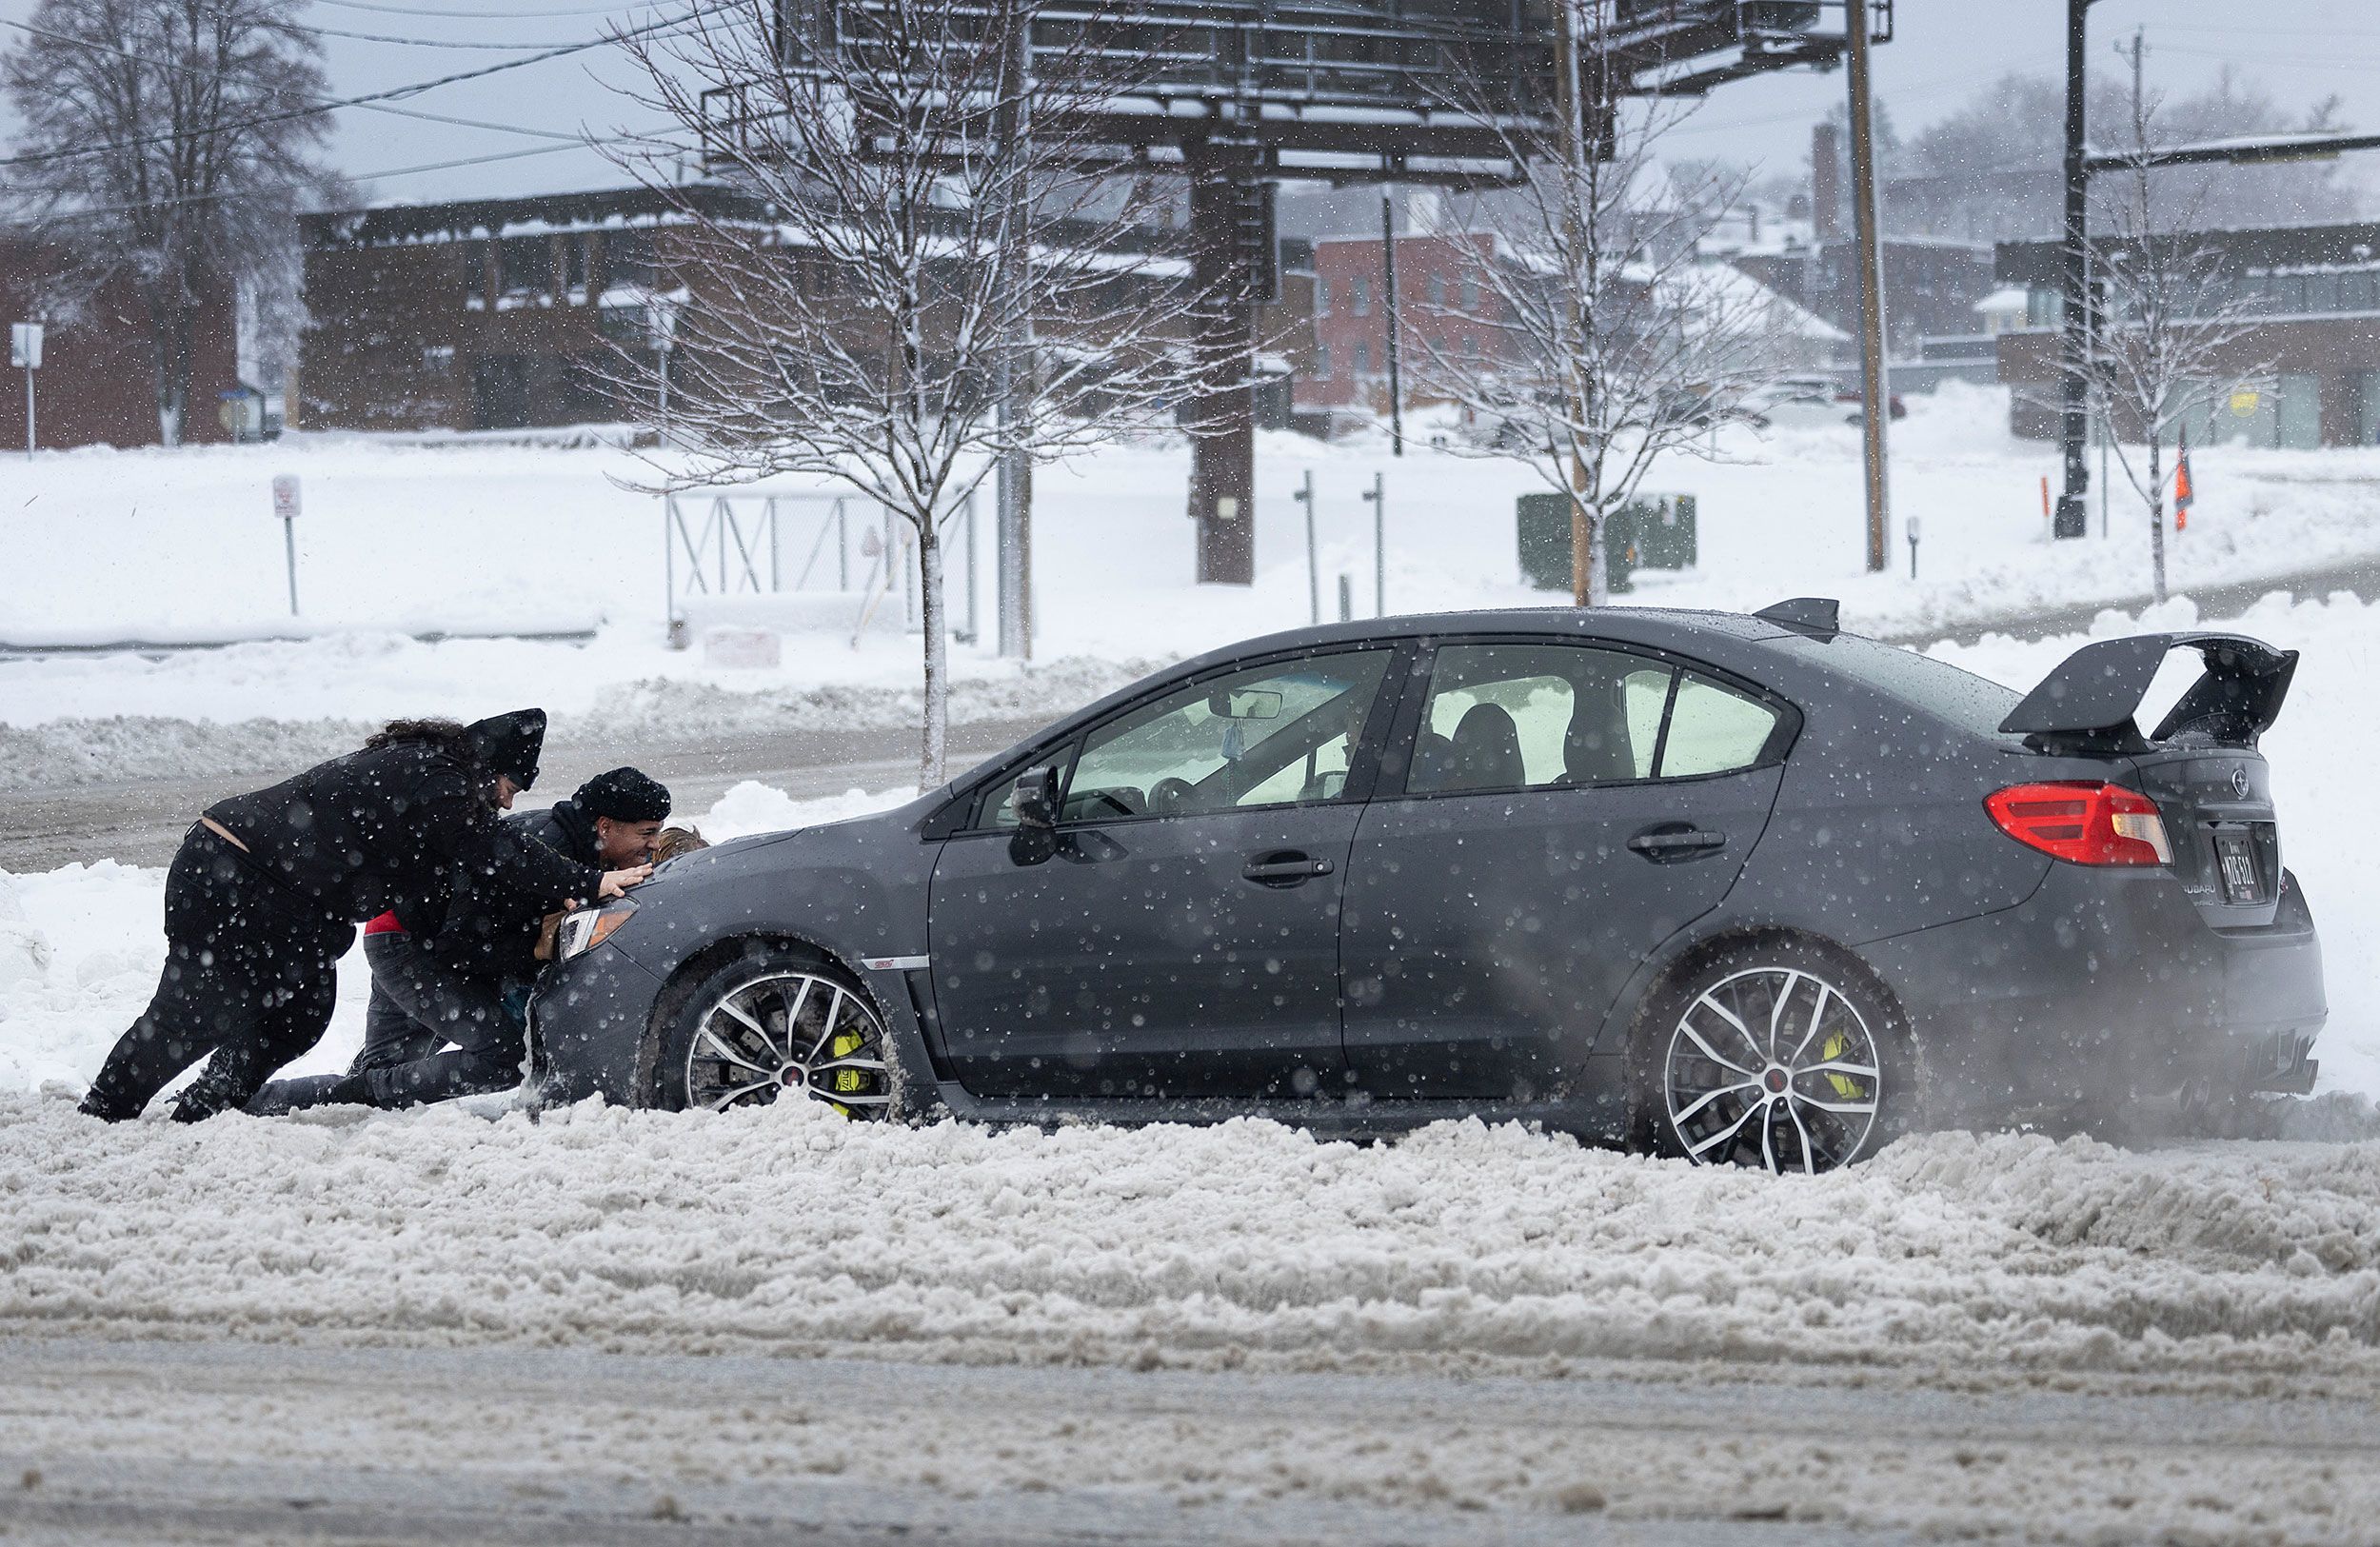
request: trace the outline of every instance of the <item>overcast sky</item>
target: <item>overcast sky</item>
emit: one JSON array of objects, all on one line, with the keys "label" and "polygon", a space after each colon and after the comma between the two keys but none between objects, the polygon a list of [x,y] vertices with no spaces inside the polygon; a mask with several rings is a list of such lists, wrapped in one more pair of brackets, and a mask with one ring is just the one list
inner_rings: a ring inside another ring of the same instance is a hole
[{"label": "overcast sky", "polygon": [[[596,50],[433,90],[404,103],[407,109],[511,127],[506,129],[432,123],[353,108],[340,112],[332,157],[373,203],[557,191],[619,184],[623,176],[591,149],[540,137],[638,126],[635,109],[605,87],[625,77],[608,50]],[[2293,109],[2336,92],[2350,127],[2380,128],[2380,8],[2365,0],[2098,0],[2091,15],[2093,68],[2120,69],[2112,45],[2146,25],[2151,84],[2179,93],[2203,86],[2228,62]],[[549,48],[602,35],[609,26],[676,13],[686,0],[657,7],[558,0],[313,0],[306,14],[312,26],[419,41],[410,43],[326,36],[326,66],[337,94],[361,94],[500,62],[514,55],[458,43]],[[1978,87],[2009,69],[2054,71],[2062,61],[2063,0],[1898,0],[1897,36],[1876,53],[1877,89],[1904,136],[1955,108]],[[1801,166],[1810,123],[1842,98],[1845,77],[1839,73],[1764,76],[1720,88],[1672,141],[1677,154],[1720,155],[1790,172]],[[30,22],[39,0],[0,0],[0,22]],[[398,169],[507,153],[512,158],[399,176]],[[2357,180],[2380,188],[2380,152],[2370,152]],[[0,48],[22,41],[22,34],[0,26]],[[0,107],[0,131],[14,127]]]}]

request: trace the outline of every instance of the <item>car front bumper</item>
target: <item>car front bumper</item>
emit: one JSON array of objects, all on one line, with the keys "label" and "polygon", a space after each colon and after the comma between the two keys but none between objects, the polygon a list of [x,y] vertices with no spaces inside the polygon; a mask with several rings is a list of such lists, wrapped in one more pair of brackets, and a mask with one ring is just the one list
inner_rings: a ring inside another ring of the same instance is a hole
[{"label": "car front bumper", "polygon": [[531,1104],[561,1105],[599,1095],[614,1104],[642,1105],[648,1073],[642,1065],[651,1020],[664,982],[615,946],[600,945],[577,959],[549,968],[542,977],[527,1011]]},{"label": "car front bumper", "polygon": [[2171,874],[2163,870],[2102,870],[2057,863],[2033,897],[2014,908],[1869,943],[1860,952],[1909,1011],[1925,1063],[1932,1103],[1948,1116],[1996,1114],[2169,1092],[2198,1080],[2217,1090],[2301,1090],[2311,1082],[2311,1049],[2327,1018],[2320,944],[2304,894],[2290,875],[2272,925],[2249,931],[2211,928]]}]

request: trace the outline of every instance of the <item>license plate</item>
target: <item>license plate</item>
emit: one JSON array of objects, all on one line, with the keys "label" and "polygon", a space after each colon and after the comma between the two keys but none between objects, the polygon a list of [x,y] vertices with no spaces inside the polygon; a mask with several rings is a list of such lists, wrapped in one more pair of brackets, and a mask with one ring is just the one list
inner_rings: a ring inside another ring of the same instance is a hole
[{"label": "license plate", "polygon": [[2216,851],[2227,901],[2233,903],[2254,903],[2263,901],[2263,889],[2252,837],[2240,833],[2216,833],[2215,839]]}]

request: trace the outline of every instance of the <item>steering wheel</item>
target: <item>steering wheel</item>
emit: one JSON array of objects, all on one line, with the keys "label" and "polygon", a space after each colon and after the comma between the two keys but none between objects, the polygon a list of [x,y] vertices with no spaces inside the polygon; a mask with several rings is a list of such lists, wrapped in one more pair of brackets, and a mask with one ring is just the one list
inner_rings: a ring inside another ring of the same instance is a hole
[{"label": "steering wheel", "polygon": [[1195,786],[1180,777],[1168,777],[1159,781],[1149,789],[1148,809],[1153,813],[1177,813],[1185,809],[1195,795]]}]

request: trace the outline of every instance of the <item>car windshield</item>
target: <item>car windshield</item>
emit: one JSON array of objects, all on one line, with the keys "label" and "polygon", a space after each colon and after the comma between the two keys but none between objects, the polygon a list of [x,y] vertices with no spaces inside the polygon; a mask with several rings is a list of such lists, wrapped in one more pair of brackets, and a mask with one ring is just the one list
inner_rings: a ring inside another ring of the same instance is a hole
[{"label": "car windshield", "polygon": [[1912,706],[1976,735],[2000,738],[1999,725],[2022,696],[2006,686],[1912,650],[1848,634],[1823,640],[1795,635],[1770,642],[1774,647],[1818,663]]}]

